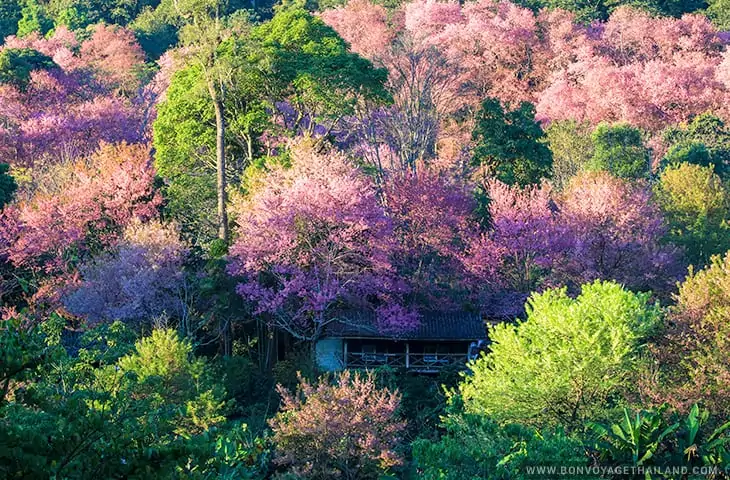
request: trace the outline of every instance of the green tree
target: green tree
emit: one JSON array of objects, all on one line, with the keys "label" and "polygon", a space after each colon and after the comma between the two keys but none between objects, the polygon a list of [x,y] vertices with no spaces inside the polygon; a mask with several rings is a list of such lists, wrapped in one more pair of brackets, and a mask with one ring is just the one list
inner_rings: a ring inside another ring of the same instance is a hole
[{"label": "green tree", "polygon": [[605,170],[620,178],[629,179],[643,178],[649,175],[650,167],[650,153],[643,143],[642,134],[640,130],[628,124],[622,123],[614,124],[600,123],[592,133],[592,139],[594,146],[594,152],[586,167],[590,170]]},{"label": "green tree", "polygon": [[18,27],[18,23],[21,18],[21,5],[19,0],[6,0],[0,3],[0,44],[7,36],[16,34]]},{"label": "green tree", "polygon": [[94,23],[98,20],[98,13],[89,2],[81,0],[71,0],[73,1],[56,2],[51,4],[50,7],[55,7],[55,9],[49,9],[48,15],[52,17],[56,26],[63,25],[72,30],[80,30]]},{"label": "green tree", "polygon": [[206,89],[214,112],[215,124],[215,146],[216,185],[218,238],[227,243],[229,238],[229,230],[227,206],[226,151],[226,97],[234,67],[232,63],[233,58],[224,51],[223,45],[232,40],[233,32],[223,17],[225,0],[187,0],[175,4],[176,13],[182,26],[180,30],[180,44],[188,49],[190,63],[197,66]]},{"label": "green tree", "polygon": [[[170,211],[190,230],[206,225],[210,209],[211,181],[204,177],[214,163],[216,167],[218,211],[225,206],[225,183],[238,184],[247,167],[258,164],[263,154],[259,139],[264,132],[280,133],[272,118],[277,102],[287,101],[296,109],[297,117],[288,127],[294,132],[312,135],[317,124],[333,128],[343,116],[352,113],[367,100],[385,100],[387,96],[384,89],[385,71],[374,68],[370,62],[350,52],[346,43],[329,27],[298,4],[288,3],[281,6],[272,20],[252,28],[237,16],[214,20],[195,20],[197,14],[189,14],[187,23],[181,31],[181,38],[194,52],[183,69],[175,74],[165,102],[160,106],[154,132],[157,169],[166,180]],[[219,215],[219,237],[223,233]],[[317,142],[328,139],[325,133]],[[216,162],[210,161],[214,151]]]},{"label": "green tree", "polygon": [[476,116],[476,123],[472,136],[476,144],[473,153],[473,162],[484,167],[502,181],[508,184],[526,185],[538,182],[549,175],[552,162],[552,153],[543,140],[545,134],[534,117],[535,113],[534,106],[527,102],[522,102],[516,110],[505,110],[498,99],[489,98],[483,101],[480,109]]},{"label": "green tree", "polygon": [[652,350],[660,367],[651,377],[644,390],[656,404],[668,403],[678,409],[685,410],[694,403],[699,403],[716,415],[725,416],[730,409],[730,366],[727,360],[730,356],[730,258],[729,252],[712,258],[710,265],[699,271],[691,269],[685,281],[680,284],[675,306],[670,309],[666,329],[654,339]]},{"label": "green tree", "polygon": [[724,253],[730,248],[730,197],[720,177],[714,174],[712,165],[704,167],[696,164],[680,163],[669,167],[663,170],[655,187],[655,198],[663,212],[669,228],[668,235],[671,242],[684,248],[686,257],[691,264],[702,267],[707,263],[712,255]]},{"label": "green tree", "polygon": [[726,31],[730,29],[730,1],[726,0],[708,0],[709,5],[706,11],[707,14],[717,28],[722,31]]},{"label": "green tree", "polygon": [[349,45],[330,27],[305,9],[303,0],[287,1],[276,7],[274,18],[254,28],[253,36],[260,42],[273,71],[271,87],[278,100],[288,100],[295,109],[296,118],[291,123],[290,128],[312,136],[318,123],[324,125],[327,130],[321,138],[325,139],[341,118],[352,114],[367,101],[384,102],[390,98],[384,87],[387,76],[387,70],[374,68],[371,62],[349,51]]},{"label": "green tree", "polygon": [[[159,107],[153,130],[157,170],[167,180],[168,211],[179,220],[188,233],[194,232],[203,241],[211,236],[211,228],[217,228],[219,238],[227,237],[227,219],[226,232],[222,230],[221,215],[227,218],[226,205],[227,199],[226,184],[239,184],[244,171],[259,154],[258,138],[271,123],[266,109],[269,105],[267,98],[268,71],[257,51],[256,43],[247,38],[248,25],[228,25],[230,36],[220,43],[214,53],[215,60],[201,58],[198,53],[190,57],[187,65],[174,74],[164,102]],[[219,214],[218,221],[212,226],[209,212],[217,207]]]},{"label": "green tree", "polygon": [[201,90],[199,68],[190,66],[175,73],[166,94],[166,100],[159,105],[156,119],[153,125],[153,138],[155,149],[155,164],[157,171],[165,180],[164,192],[166,200],[165,208],[169,215],[180,223],[186,236],[194,236],[195,243],[200,243],[216,236],[217,222],[209,213],[216,210],[216,192],[214,155],[216,142],[215,137],[215,118],[207,93]]},{"label": "green tree", "polygon": [[238,424],[223,425],[223,415],[226,411],[221,384],[217,383],[210,365],[204,360],[193,355],[191,345],[171,330],[157,330],[135,343],[133,334],[119,322],[88,331],[80,340],[80,348],[74,357],[68,354],[59,342],[65,321],[55,317],[29,329],[21,321],[13,320],[0,324],[0,351],[6,360],[0,364],[0,377],[5,393],[0,402],[0,478],[214,478],[225,473],[230,478],[264,478],[267,445],[246,438],[244,427]]},{"label": "green tree", "polygon": [[705,113],[695,117],[692,121],[687,124],[668,128],[663,135],[664,142],[668,144],[669,148],[663,162],[665,165],[682,162],[692,163],[704,166],[712,165],[716,174],[720,176],[723,180],[727,180],[730,173],[730,130],[720,118],[710,113]]},{"label": "green tree", "polygon": [[588,419],[603,418],[620,400],[618,395],[627,385],[637,364],[639,351],[643,341],[659,322],[659,309],[649,304],[649,294],[634,294],[615,283],[597,281],[582,287],[580,295],[575,300],[568,296],[565,289],[552,289],[540,294],[533,294],[526,305],[527,320],[513,324],[500,324],[490,329],[491,351],[471,365],[471,374],[465,376],[457,391],[463,399],[466,412],[488,415],[501,422],[574,427],[582,424]]},{"label": "green tree", "polygon": [[147,8],[141,12],[129,26],[130,29],[134,31],[138,42],[149,58],[155,60],[162,56],[167,50],[178,42],[178,30],[173,23],[169,21],[156,9]]},{"label": "green tree", "polygon": [[48,16],[44,5],[40,4],[37,0],[24,0],[24,5],[21,11],[21,16],[17,26],[17,35],[20,37],[26,36],[33,32],[37,32],[44,36],[49,30],[53,28],[53,22]]},{"label": "green tree", "polygon": [[590,124],[577,122],[572,120],[553,122],[545,131],[547,144],[551,150],[553,158],[552,171],[552,182],[559,190],[567,185],[571,178],[580,172],[593,155],[594,147],[590,132]]},{"label": "green tree", "polygon": [[0,210],[11,201],[17,188],[17,184],[13,176],[9,174],[9,165],[7,164],[0,163]]}]

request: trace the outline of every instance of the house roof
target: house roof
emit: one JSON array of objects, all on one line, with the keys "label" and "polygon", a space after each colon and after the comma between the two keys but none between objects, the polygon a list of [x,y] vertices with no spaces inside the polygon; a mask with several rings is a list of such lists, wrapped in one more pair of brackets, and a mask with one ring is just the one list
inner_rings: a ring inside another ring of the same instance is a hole
[{"label": "house roof", "polygon": [[421,313],[419,326],[414,330],[409,332],[398,334],[383,333],[378,330],[375,317],[372,313],[364,312],[343,315],[340,320],[330,323],[325,330],[325,336],[344,338],[368,338],[418,340],[475,340],[487,338],[485,322],[481,315],[477,313],[460,311],[461,312],[429,312]]}]

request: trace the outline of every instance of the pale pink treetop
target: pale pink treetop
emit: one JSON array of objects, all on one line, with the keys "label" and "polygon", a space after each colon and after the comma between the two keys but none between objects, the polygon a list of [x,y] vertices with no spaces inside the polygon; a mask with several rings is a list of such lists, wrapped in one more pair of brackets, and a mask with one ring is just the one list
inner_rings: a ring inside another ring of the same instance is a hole
[{"label": "pale pink treetop", "polygon": [[161,199],[153,189],[154,175],[149,150],[147,146],[122,144],[117,146],[104,145],[91,157],[66,166],[68,173],[54,191],[39,192],[30,199],[7,206],[0,215],[0,256],[5,257],[16,266],[49,272],[67,271],[74,257],[80,257],[90,248],[98,248],[115,244],[123,228],[135,219],[145,220],[156,216]]}]

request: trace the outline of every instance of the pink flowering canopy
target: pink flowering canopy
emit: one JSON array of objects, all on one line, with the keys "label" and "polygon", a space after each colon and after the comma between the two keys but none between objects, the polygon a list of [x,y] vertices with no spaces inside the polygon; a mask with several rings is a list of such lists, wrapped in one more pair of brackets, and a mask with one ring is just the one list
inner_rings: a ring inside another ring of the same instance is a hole
[{"label": "pink flowering canopy", "polygon": [[127,226],[119,243],[115,248],[88,261],[80,267],[80,282],[67,288],[63,300],[64,306],[70,313],[84,318],[90,323],[119,320],[129,323],[147,323],[161,316],[180,318],[185,311],[183,265],[189,250],[180,239],[178,229],[173,225],[165,225],[154,221],[142,224],[139,220],[135,220]]},{"label": "pink flowering canopy", "polygon": [[[393,263],[400,277],[407,281],[411,287],[411,296],[426,308],[438,310],[452,308],[466,293],[471,286],[462,263],[462,251],[476,232],[472,215],[475,203],[465,185],[453,180],[447,174],[440,175],[424,169],[415,173],[393,174],[385,179],[383,187],[384,202],[389,218],[393,221],[394,248]],[[449,298],[455,294],[458,298]]]},{"label": "pink flowering canopy", "polygon": [[327,325],[336,319],[336,314],[350,307],[371,308],[377,310],[380,330],[394,332],[405,332],[417,324],[417,315],[397,303],[406,287],[394,275],[389,255],[392,248],[391,223],[378,203],[372,183],[339,153],[319,154],[304,145],[293,147],[291,167],[275,165],[249,197],[236,205],[238,237],[230,250],[229,272],[242,278],[237,291],[255,304],[255,313],[267,315],[274,325],[284,329],[300,339],[316,339]]},{"label": "pink flowering canopy", "polygon": [[[401,12],[389,21],[380,8],[361,0],[322,14],[322,18],[352,44],[354,51],[383,64],[398,64],[393,59],[402,54],[396,46],[405,39],[415,50],[433,48],[447,61],[451,89],[463,105],[475,106],[487,95],[512,104],[528,101],[536,104],[538,117],[545,122],[566,119],[587,120],[595,124],[604,121],[625,121],[654,132],[708,110],[727,116],[728,84],[727,36],[716,30],[705,16],[693,14],[678,18],[656,17],[640,10],[624,7],[615,10],[607,22],[579,25],[573,14],[558,9],[536,13],[506,1],[482,0],[460,4],[454,1],[416,0],[404,5]],[[384,44],[392,39],[390,47]]]},{"label": "pink flowering canopy", "polygon": [[141,86],[144,57],[131,32],[120,28],[98,25],[89,39],[81,43],[64,27],[58,27],[50,38],[44,38],[34,34],[21,38],[9,37],[1,49],[33,49],[51,58],[59,68],[32,71],[28,86],[22,89],[10,84],[0,84],[0,161],[16,167],[33,168],[61,162],[90,154],[103,142],[110,143],[124,142],[137,143],[145,138],[145,104],[149,99],[143,95],[138,97]]},{"label": "pink flowering canopy", "polygon": [[83,159],[67,165],[59,185],[47,192],[40,191],[30,198],[7,206],[0,215],[0,256],[7,259],[15,266],[50,273],[67,270],[70,262],[92,249],[97,249],[116,244],[122,229],[135,219],[145,220],[156,216],[161,199],[153,188],[154,176],[148,146],[120,144],[116,145],[104,145],[87,160]]},{"label": "pink flowering canopy", "polygon": [[490,180],[487,185],[491,229],[479,237],[475,237],[466,257],[466,263],[472,272],[489,283],[505,289],[526,293],[530,292],[542,285],[549,273],[564,256],[567,249],[570,245],[566,231],[559,224],[552,200],[552,191],[549,185],[519,187],[507,185],[497,180]]},{"label": "pink flowering canopy", "polygon": [[568,252],[568,260],[559,269],[574,284],[588,282],[598,278],[615,280],[633,289],[665,291],[672,287],[677,278],[678,269],[676,248],[664,245],[662,240],[666,230],[661,213],[651,200],[649,191],[640,184],[632,184],[603,172],[583,173],[574,178],[560,199],[560,222],[567,231],[573,242]]}]

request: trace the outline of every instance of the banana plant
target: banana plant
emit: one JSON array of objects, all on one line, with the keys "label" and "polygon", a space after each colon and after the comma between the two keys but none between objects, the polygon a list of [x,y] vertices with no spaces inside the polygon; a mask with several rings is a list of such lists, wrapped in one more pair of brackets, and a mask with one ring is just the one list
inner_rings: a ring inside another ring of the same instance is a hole
[{"label": "banana plant", "polygon": [[700,409],[696,403],[682,422],[682,429],[677,438],[677,452],[682,455],[681,464],[686,465],[730,465],[730,438],[724,434],[730,427],[730,422],[724,423],[709,433],[705,432],[709,417],[709,410]]},{"label": "banana plant", "polygon": [[[657,458],[666,453],[670,436],[681,427],[679,422],[667,426],[663,416],[666,406],[662,406],[660,409],[652,411],[638,411],[632,416],[628,409],[624,409],[624,417],[621,422],[610,425],[604,425],[596,423],[589,423],[588,427],[595,433],[598,439],[598,449],[603,460],[636,466],[644,466],[661,464],[663,458]],[[647,474],[647,478],[652,478]]]}]

